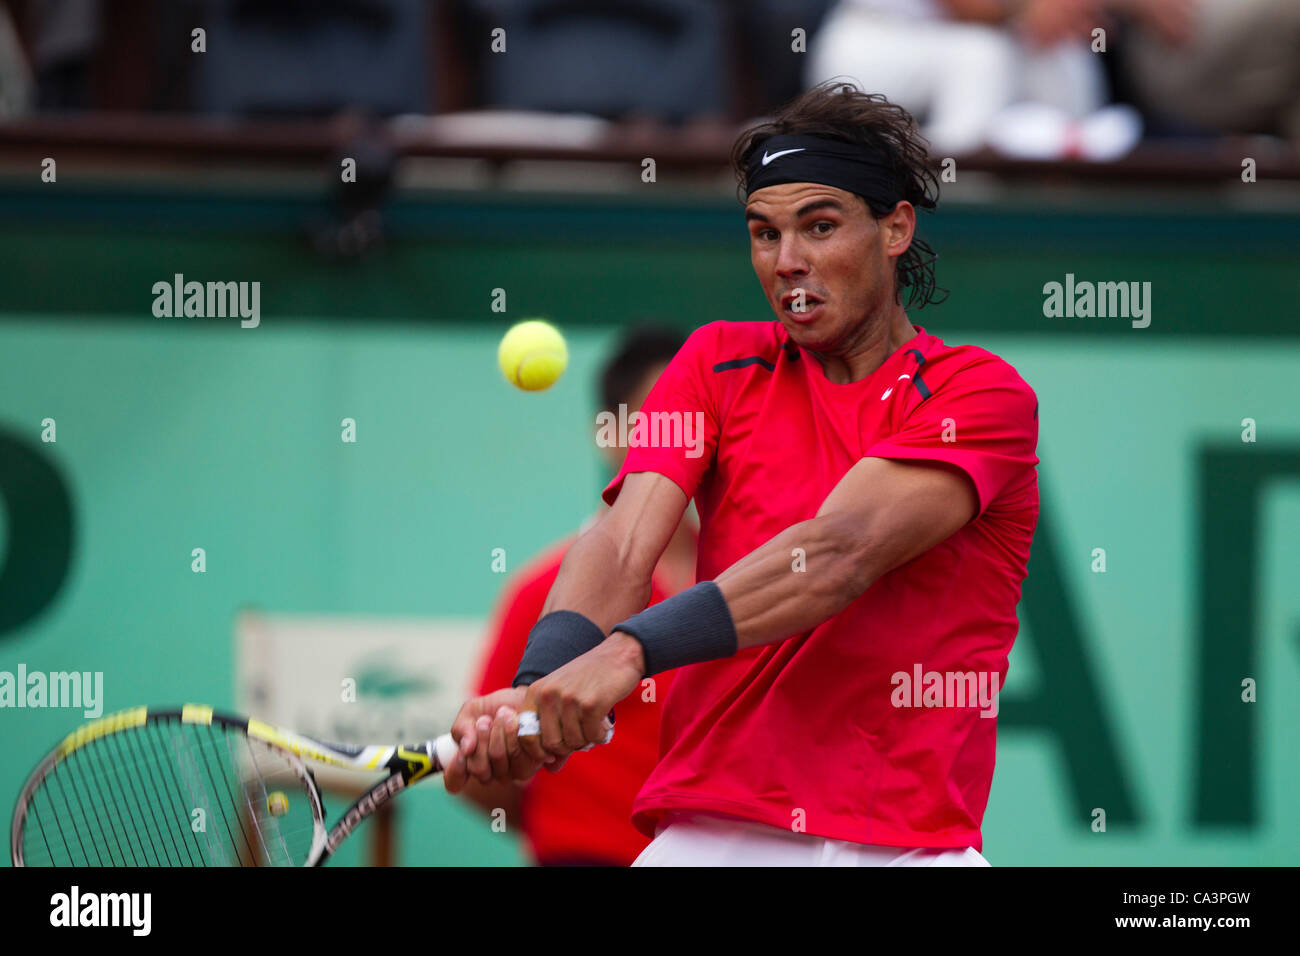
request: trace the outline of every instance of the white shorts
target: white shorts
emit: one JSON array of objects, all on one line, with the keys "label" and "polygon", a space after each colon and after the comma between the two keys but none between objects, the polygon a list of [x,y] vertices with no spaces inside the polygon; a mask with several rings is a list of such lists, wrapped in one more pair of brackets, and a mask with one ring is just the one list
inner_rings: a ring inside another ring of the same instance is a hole
[{"label": "white shorts", "polygon": [[935,866],[986,867],[990,865],[975,848],[913,848],[859,844],[798,833],[751,821],[705,814],[676,813],[666,817],[657,830],[655,838],[635,860],[632,866],[756,866],[760,867],[869,866]]}]

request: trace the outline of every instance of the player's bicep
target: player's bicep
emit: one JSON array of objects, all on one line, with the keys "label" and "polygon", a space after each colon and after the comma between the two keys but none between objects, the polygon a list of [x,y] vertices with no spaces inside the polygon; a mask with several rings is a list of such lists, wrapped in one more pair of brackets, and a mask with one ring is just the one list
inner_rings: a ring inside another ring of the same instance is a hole
[{"label": "player's bicep", "polygon": [[850,540],[855,558],[862,563],[862,572],[870,582],[944,541],[978,514],[979,502],[972,480],[958,468],[941,462],[898,461],[879,458],[863,458],[844,475],[819,508],[818,517],[833,516],[839,519],[843,532]]},{"label": "player's bicep", "polygon": [[658,473],[646,471],[629,474],[625,477],[617,498],[592,531],[605,535],[615,544],[622,565],[650,575],[657,564],[680,521],[689,502],[685,492],[672,480]]}]

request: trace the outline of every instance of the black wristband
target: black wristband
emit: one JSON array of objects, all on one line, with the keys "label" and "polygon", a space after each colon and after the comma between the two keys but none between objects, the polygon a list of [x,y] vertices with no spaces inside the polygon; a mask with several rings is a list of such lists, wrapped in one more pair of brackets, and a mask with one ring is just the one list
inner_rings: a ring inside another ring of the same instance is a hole
[{"label": "black wristband", "polygon": [[529,685],[599,645],[607,637],[597,624],[578,612],[561,610],[544,615],[534,626],[529,635],[525,651],[511,687]]},{"label": "black wristband", "polygon": [[733,656],[738,650],[738,640],[733,620],[721,591],[713,581],[704,581],[659,603],[616,625],[614,630],[622,631],[636,638],[642,645],[646,677],[682,666]]}]

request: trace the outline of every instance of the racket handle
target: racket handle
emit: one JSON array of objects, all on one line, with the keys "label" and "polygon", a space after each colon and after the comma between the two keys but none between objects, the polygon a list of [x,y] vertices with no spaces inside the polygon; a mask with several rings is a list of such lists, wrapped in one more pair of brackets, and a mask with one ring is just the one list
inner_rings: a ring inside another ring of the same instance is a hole
[{"label": "racket handle", "polygon": [[[540,730],[537,713],[532,711],[523,711],[518,715],[519,723],[518,736],[534,736],[540,734]],[[605,726],[606,732],[603,744],[610,743],[614,735],[614,729],[613,710],[605,719]],[[589,751],[594,744],[590,744],[583,748],[582,752]]]},{"label": "racket handle", "polygon": [[446,769],[457,755],[459,749],[451,734],[447,733],[440,736],[433,742],[433,750],[442,769]]}]

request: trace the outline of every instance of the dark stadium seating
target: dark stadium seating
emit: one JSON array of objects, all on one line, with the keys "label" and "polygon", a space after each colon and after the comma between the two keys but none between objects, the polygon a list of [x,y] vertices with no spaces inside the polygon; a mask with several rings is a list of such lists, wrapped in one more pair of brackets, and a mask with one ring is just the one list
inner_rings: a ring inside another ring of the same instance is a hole
[{"label": "dark stadium seating", "polygon": [[472,0],[488,28],[504,28],[508,52],[483,57],[485,104],[513,108],[584,112],[613,118],[635,114],[678,120],[694,115],[726,113],[728,108],[725,80],[728,58],[723,5],[715,0]]},{"label": "dark stadium seating", "polygon": [[428,15],[425,0],[206,0],[204,22],[208,25],[207,52],[199,59],[195,108],[205,113],[227,115],[325,115],[349,106],[384,115],[430,110]]}]

